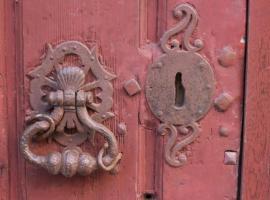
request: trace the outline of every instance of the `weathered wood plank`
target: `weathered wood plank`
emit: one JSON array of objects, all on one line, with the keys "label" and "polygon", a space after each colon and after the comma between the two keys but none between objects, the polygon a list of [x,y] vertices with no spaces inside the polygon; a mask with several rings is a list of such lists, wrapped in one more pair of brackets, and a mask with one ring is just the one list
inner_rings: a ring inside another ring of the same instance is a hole
[{"label": "weathered wood plank", "polygon": [[242,190],[242,200],[266,200],[270,199],[270,176],[269,172],[270,154],[270,136],[269,132],[270,128],[270,114],[269,110],[270,104],[270,42],[270,14],[269,16],[270,1],[266,0],[259,0],[253,1],[249,0],[249,4],[248,37],[247,66],[245,113],[244,140],[243,169]]}]

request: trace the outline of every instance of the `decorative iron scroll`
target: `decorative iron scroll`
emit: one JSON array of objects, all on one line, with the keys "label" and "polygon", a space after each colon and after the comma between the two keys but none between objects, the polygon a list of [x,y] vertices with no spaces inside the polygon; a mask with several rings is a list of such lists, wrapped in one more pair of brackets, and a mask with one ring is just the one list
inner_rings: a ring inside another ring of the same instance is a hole
[{"label": "decorative iron scroll", "polygon": [[[26,128],[21,138],[20,143],[21,150],[26,159],[32,163],[47,169],[52,174],[62,174],[67,177],[71,177],[77,173],[81,175],[88,175],[99,168],[108,171],[114,170],[122,156],[119,151],[117,141],[114,135],[102,122],[107,119],[115,115],[109,111],[113,104],[112,93],[113,95],[113,88],[111,82],[116,76],[106,71],[98,58],[95,48],[89,50],[87,46],[77,41],[68,41],[60,44],[54,48],[48,44],[47,53],[41,65],[29,73],[31,79],[30,84],[30,104],[34,114],[28,119]],[[58,152],[53,152],[45,156],[36,154],[31,151],[29,146],[33,139],[38,140],[42,140],[52,138],[60,144],[65,146],[62,153]],[[106,141],[103,147],[99,152],[97,158],[93,157],[90,153],[84,152],[78,145],[82,144],[88,137],[93,138],[95,133],[101,134]],[[60,66],[63,59],[69,55],[76,55],[81,59],[82,66]],[[88,75],[90,70],[96,80],[88,81]],[[94,100],[99,98],[99,102]],[[98,93],[95,89],[99,89]]]},{"label": "decorative iron scroll", "polygon": [[[147,74],[146,89],[146,97],[150,109],[155,116],[163,122],[158,128],[158,132],[163,135],[168,133],[169,137],[165,147],[165,158],[168,164],[175,167],[181,166],[186,163],[187,158],[183,151],[186,146],[194,141],[199,134],[199,125],[195,122],[206,115],[211,106],[215,83],[212,69],[210,65],[201,55],[196,52],[203,48],[203,42],[197,38],[193,43],[190,38],[198,22],[198,15],[195,9],[190,5],[185,3],[177,6],[174,10],[174,16],[180,21],[172,28],[163,34],[161,40],[161,48],[164,53],[150,66]],[[171,38],[179,33],[183,33],[182,41]],[[181,133],[181,138],[177,133]]]}]

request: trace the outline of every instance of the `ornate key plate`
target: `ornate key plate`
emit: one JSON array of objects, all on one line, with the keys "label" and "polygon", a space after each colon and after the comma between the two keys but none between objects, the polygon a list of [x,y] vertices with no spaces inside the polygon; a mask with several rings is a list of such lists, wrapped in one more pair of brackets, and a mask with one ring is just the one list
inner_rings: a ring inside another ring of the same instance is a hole
[{"label": "ornate key plate", "polygon": [[[214,77],[212,69],[209,63],[201,55],[196,52],[203,48],[203,42],[197,38],[192,45],[190,42],[190,38],[193,31],[196,26],[198,20],[198,16],[196,10],[188,4],[181,4],[175,8],[174,13],[175,17],[179,19],[179,23],[176,26],[164,33],[161,39],[161,49],[165,53],[153,63],[149,68],[147,76],[146,89],[146,98],[152,113],[163,122],[158,129],[161,134],[170,133],[168,141],[165,147],[165,156],[166,160],[170,165],[175,167],[183,165],[187,159],[184,153],[181,152],[184,147],[192,142],[198,136],[199,132],[198,126],[195,122],[205,116],[209,109],[212,103],[212,99],[214,92]],[[180,32],[184,32],[182,44],[176,39],[170,40],[170,38]],[[178,138],[178,131],[186,136],[182,139]],[[176,126],[180,126],[178,129]]]},{"label": "ornate key plate", "polygon": [[[35,114],[30,117],[28,124],[20,140],[21,150],[27,160],[46,169],[52,174],[56,174],[60,173],[69,178],[77,173],[83,175],[87,175],[99,168],[108,171],[114,170],[121,157],[118,147],[117,141],[113,133],[101,123],[105,120],[114,116],[110,111],[113,104],[112,93],[113,95],[113,88],[111,82],[116,76],[106,71],[104,67],[100,62],[95,49],[89,50],[87,46],[77,41],[68,41],[60,44],[54,48],[48,44],[48,50],[42,64],[29,73],[31,79],[30,84],[30,104]],[[34,154],[30,149],[29,145],[32,139],[42,140],[52,138],[65,147],[62,153],[58,152],[54,152],[44,156]],[[97,158],[82,150],[78,145],[82,144],[89,137],[93,138],[95,133],[102,135],[106,141],[103,148],[99,152]],[[82,66],[60,66],[66,55],[76,55],[81,59]],[[88,74],[91,72],[95,80],[89,81]],[[95,89],[99,89],[98,93]]]}]

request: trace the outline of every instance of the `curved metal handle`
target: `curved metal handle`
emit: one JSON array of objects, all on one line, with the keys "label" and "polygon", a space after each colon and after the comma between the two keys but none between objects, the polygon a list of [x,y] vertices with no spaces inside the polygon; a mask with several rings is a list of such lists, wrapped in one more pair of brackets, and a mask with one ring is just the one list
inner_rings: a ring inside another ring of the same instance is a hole
[{"label": "curved metal handle", "polygon": [[[61,174],[67,177],[71,177],[77,173],[81,175],[87,175],[100,168],[106,171],[114,171],[122,156],[119,150],[117,141],[113,133],[108,128],[101,124],[102,121],[114,115],[108,111],[112,106],[112,86],[110,82],[115,76],[106,71],[100,63],[97,58],[96,52],[92,52],[84,45],[78,42],[73,41],[62,43],[54,49],[49,45],[49,51],[42,65],[29,74],[34,78],[31,81],[31,88],[30,103],[37,113],[51,113],[49,114],[38,114],[31,118],[31,123],[24,131],[20,141],[20,148],[25,158],[32,163],[45,169],[52,174]],[[53,152],[46,155],[37,155],[30,150],[30,144],[33,139],[42,140],[49,138],[53,138],[59,143],[65,147],[62,152]],[[95,133],[101,134],[105,138],[105,143],[95,158],[88,153],[83,151],[78,145],[82,144],[87,139],[89,135],[93,137]],[[53,66],[67,54],[73,53],[79,55],[83,62],[84,68],[70,66],[56,69],[54,73],[55,77],[46,77],[54,71]],[[87,72],[91,69],[97,80],[85,84],[85,79]],[[102,91],[98,97],[103,102],[97,103],[93,101],[95,93],[91,91],[99,87]],[[46,92],[43,91],[44,86],[52,88]],[[89,108],[92,112],[90,117]]]}]

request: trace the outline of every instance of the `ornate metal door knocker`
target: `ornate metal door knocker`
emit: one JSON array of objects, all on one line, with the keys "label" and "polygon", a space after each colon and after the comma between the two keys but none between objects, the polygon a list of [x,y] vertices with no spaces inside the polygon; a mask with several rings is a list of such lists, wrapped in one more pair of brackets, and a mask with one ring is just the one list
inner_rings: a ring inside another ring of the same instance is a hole
[{"label": "ornate metal door knocker", "polygon": [[[158,132],[163,135],[169,132],[169,138],[165,146],[165,158],[168,164],[175,167],[181,166],[186,162],[187,158],[182,149],[192,142],[199,135],[199,128],[196,121],[205,116],[209,109],[212,103],[212,99],[214,92],[215,83],[212,69],[209,63],[201,55],[196,52],[203,48],[203,42],[197,38],[192,45],[190,39],[192,33],[197,25],[198,17],[196,10],[189,4],[181,4],[174,9],[174,16],[180,20],[177,25],[164,33],[161,39],[161,49],[165,53],[156,60],[149,68],[147,76],[146,87],[146,97],[150,108],[154,115],[163,122],[158,128]],[[183,32],[182,42],[181,43],[176,39],[170,39],[180,32]],[[184,136],[178,138],[178,131]]]},{"label": "ornate metal door knocker", "polygon": [[[44,168],[52,174],[62,174],[67,177],[71,177],[77,173],[81,175],[88,175],[99,168],[108,171],[114,170],[121,158],[117,141],[113,133],[105,126],[101,122],[115,115],[109,111],[113,103],[112,95],[114,91],[111,82],[116,76],[106,71],[99,60],[95,48],[90,51],[84,44],[76,41],[61,42],[54,50],[49,44],[47,52],[42,64],[29,73],[31,79],[30,84],[30,104],[35,114],[29,119],[20,141],[20,148],[25,158],[32,163]],[[43,140],[48,138],[52,138],[65,147],[62,153],[58,152],[53,152],[45,156],[36,154],[31,151],[29,145],[33,139],[38,140]],[[102,135],[106,141],[103,147],[99,152],[97,158],[93,157],[90,153],[84,152],[78,145],[82,144],[89,136],[92,137],[96,133]],[[60,64],[67,55],[76,55],[81,59],[82,66],[62,66]],[[95,80],[89,81],[88,73],[91,71]],[[99,88],[99,92],[95,92],[96,88]],[[94,100],[99,98],[99,102]]]}]

